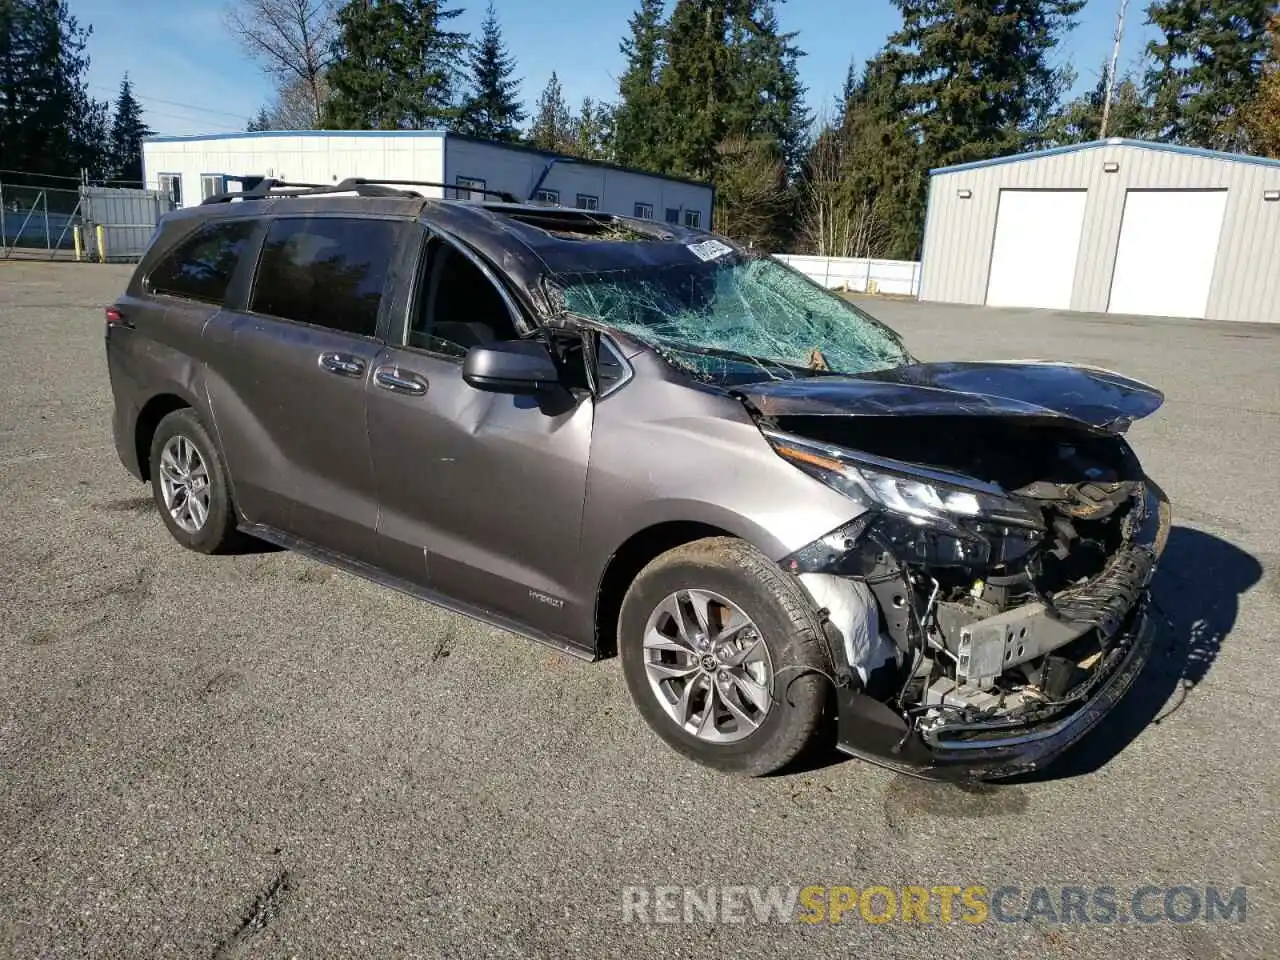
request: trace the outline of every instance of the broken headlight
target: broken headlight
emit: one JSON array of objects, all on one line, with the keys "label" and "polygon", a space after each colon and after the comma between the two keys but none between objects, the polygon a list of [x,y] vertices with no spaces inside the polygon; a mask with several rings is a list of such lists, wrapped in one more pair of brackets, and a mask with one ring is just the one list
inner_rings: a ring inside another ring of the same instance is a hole
[{"label": "broken headlight", "polygon": [[778,454],[799,468],[854,500],[867,506],[878,506],[890,512],[922,523],[963,524],[970,519],[1040,529],[1044,520],[1039,509],[1011,497],[997,486],[962,476],[863,455],[789,434],[766,430],[765,435]]}]

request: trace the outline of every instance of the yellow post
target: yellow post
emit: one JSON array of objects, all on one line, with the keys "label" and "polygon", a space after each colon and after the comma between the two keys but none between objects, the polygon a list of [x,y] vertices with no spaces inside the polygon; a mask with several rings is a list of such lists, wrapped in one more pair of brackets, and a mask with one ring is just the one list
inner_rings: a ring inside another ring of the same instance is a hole
[{"label": "yellow post", "polygon": [[82,229],[78,224],[73,227],[73,238],[75,258],[77,262],[82,260],[83,247],[82,236]]},{"label": "yellow post", "polygon": [[100,262],[106,262],[105,235],[104,227],[100,224],[95,226],[95,232],[97,244],[98,256]]}]

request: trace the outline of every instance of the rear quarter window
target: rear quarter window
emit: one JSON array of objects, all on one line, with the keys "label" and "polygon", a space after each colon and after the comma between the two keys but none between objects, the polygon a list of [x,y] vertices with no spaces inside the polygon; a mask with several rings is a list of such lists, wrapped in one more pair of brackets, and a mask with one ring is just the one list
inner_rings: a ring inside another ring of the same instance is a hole
[{"label": "rear quarter window", "polygon": [[327,217],[282,217],[272,222],[263,247],[250,304],[251,311],[367,337],[375,335],[379,306],[402,223],[398,221]]},{"label": "rear quarter window", "polygon": [[150,292],[221,305],[253,230],[253,220],[211,222],[199,228],[160,260],[150,273],[146,286]]}]

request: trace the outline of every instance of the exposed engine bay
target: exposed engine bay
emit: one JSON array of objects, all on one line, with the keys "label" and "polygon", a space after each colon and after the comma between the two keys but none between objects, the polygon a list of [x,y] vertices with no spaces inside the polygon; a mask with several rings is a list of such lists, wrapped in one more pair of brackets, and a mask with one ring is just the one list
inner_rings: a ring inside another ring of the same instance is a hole
[{"label": "exposed engine bay", "polygon": [[1050,717],[1087,698],[1123,654],[1128,629],[1139,615],[1167,526],[1157,514],[1168,507],[1122,436],[1066,420],[1050,423],[1034,418],[968,416],[783,416],[761,418],[761,426],[779,454],[866,504],[867,510],[845,527],[799,551],[784,562],[827,613],[828,631],[849,681],[900,713],[928,743],[938,736],[973,736]]}]

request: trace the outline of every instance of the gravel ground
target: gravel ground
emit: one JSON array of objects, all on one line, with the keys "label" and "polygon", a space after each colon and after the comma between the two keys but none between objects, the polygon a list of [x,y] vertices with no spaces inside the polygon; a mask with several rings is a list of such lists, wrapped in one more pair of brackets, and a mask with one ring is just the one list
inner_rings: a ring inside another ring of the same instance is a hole
[{"label": "gravel ground", "polygon": [[[1137,448],[1173,500],[1176,522],[1156,591],[1172,620],[1163,655],[1122,708],[1056,768],[1022,782],[966,789],[920,783],[866,764],[831,757],[785,776],[742,783],[683,762],[645,729],[629,702],[616,660],[589,665],[284,552],[209,559],[177,548],[154,513],[148,493],[118,465],[110,439],[111,398],[102,355],[101,307],[125,284],[128,268],[0,262],[0,624],[0,954],[28,957],[651,956],[894,956],[1252,958],[1276,955],[1280,719],[1264,703],[1280,686],[1272,627],[1280,608],[1275,469],[1280,457],[1280,329],[866,301],[924,358],[1047,357],[1091,362],[1145,378],[1167,390],[1167,406],[1132,431]],[[1035,886],[1114,886],[1122,909],[1139,886],[1247,887],[1247,918],[1220,923],[944,922],[869,924],[854,910],[839,924],[624,923],[624,887],[663,885],[1019,886],[1009,913],[1022,913]]]}]

